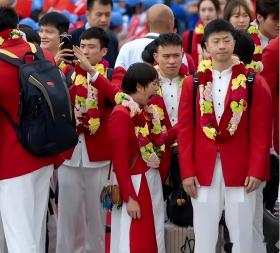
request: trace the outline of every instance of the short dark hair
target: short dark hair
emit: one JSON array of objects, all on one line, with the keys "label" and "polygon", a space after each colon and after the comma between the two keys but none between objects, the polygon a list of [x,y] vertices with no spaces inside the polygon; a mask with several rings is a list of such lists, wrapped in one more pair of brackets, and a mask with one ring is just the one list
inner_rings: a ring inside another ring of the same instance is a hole
[{"label": "short dark hair", "polygon": [[220,19],[215,19],[207,24],[204,31],[203,40],[204,44],[208,39],[211,34],[221,32],[229,32],[233,37],[235,40],[235,35],[236,31],[232,24],[228,21]]},{"label": "short dark hair", "polygon": [[128,94],[132,94],[136,92],[137,90],[136,88],[137,84],[138,84],[144,87],[144,88],[148,86],[149,83],[157,79],[158,78],[158,74],[154,67],[146,63],[133,63],[128,69],[123,79],[122,84],[122,88],[124,92]]},{"label": "short dark hair", "polygon": [[80,37],[80,41],[82,40],[97,39],[99,40],[101,48],[108,48],[109,42],[109,38],[107,34],[102,28],[92,27],[83,32]]},{"label": "short dark hair", "polygon": [[[220,4],[219,0],[208,0],[212,2],[217,12],[221,11],[220,10]],[[198,5],[198,12],[200,8],[202,2],[207,1],[205,0],[199,0]]]},{"label": "short dark hair", "polygon": [[252,21],[252,17],[251,12],[247,3],[243,0],[231,0],[227,2],[224,9],[224,19],[228,21],[233,15],[233,10],[237,7],[243,7],[245,11],[249,16],[250,17],[250,21]]},{"label": "short dark hair", "polygon": [[112,8],[113,6],[113,1],[111,0],[87,0],[87,10],[91,10],[93,6],[94,2],[98,2],[102,5],[111,5]]},{"label": "short dark hair", "polygon": [[148,44],[144,49],[141,55],[144,62],[151,63],[149,64],[154,64],[155,60],[153,55],[157,50],[157,45],[155,40],[154,40]]},{"label": "short dark hair", "polygon": [[236,40],[234,51],[233,53],[237,55],[242,62],[244,62],[244,64],[248,64],[251,63],[253,56],[255,48],[255,45],[250,35],[245,31],[239,30],[241,31],[236,31],[236,32],[235,36]]},{"label": "short dark hair", "polygon": [[256,14],[260,14],[265,20],[269,14],[277,18],[279,18],[279,0],[257,0],[256,3]]},{"label": "short dark hair", "polygon": [[15,10],[9,7],[0,7],[0,32],[1,32],[7,29],[16,29],[19,22],[19,18]]},{"label": "short dark hair", "polygon": [[53,12],[49,12],[43,15],[39,21],[39,25],[42,26],[54,26],[59,32],[59,34],[67,33],[69,28],[70,23],[67,17],[60,13],[55,11],[51,11]]},{"label": "short dark hair", "polygon": [[158,38],[155,39],[155,44],[156,42],[157,47],[161,46],[163,47],[171,45],[174,46],[178,46],[182,47],[182,41],[180,35],[179,35],[176,33],[162,33],[164,34],[160,34]]},{"label": "short dark hair", "polygon": [[38,33],[30,27],[26,25],[22,24],[19,25],[19,30],[20,30],[25,33],[27,41],[33,43],[35,43],[39,45],[41,44],[41,39]]}]

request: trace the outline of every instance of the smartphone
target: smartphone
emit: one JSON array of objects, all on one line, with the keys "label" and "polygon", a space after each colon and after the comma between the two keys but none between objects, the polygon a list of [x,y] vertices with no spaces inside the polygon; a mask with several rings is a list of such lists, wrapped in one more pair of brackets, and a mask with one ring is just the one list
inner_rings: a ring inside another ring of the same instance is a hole
[{"label": "smartphone", "polygon": [[[60,35],[60,40],[61,44],[63,41],[63,46],[62,44],[61,49],[69,49],[73,50],[73,45],[71,40],[72,36],[68,34],[62,34],[64,35]],[[66,55],[65,60],[72,61],[74,60],[74,53],[73,56],[67,56]]]}]

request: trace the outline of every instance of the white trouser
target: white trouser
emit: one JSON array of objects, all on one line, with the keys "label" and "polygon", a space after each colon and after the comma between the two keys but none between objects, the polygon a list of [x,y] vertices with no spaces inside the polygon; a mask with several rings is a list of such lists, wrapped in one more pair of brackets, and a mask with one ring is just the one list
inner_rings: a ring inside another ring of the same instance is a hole
[{"label": "white trouser", "polygon": [[244,191],[244,187],[225,187],[221,165],[221,161],[218,157],[216,160],[216,164],[211,187],[199,187],[197,198],[192,200],[193,208],[193,218],[195,237],[195,253],[215,253],[215,251],[218,235],[218,229],[219,223],[223,209],[225,209],[225,218],[227,226],[229,230],[231,242],[233,243],[232,253],[253,253],[252,249],[253,239],[252,241],[253,225],[253,221],[255,212],[256,192],[248,194]]},{"label": "white trouser", "polygon": [[107,182],[107,178],[109,165],[99,168],[69,167],[71,166],[62,165],[58,170],[59,193],[58,204],[58,219],[57,242],[57,246],[56,253],[105,253],[105,232],[106,212],[102,209],[99,198],[101,190]]},{"label": "white trouser", "polygon": [[256,203],[254,221],[253,226],[253,252],[256,253],[266,253],[266,246],[264,242],[263,227],[263,190],[265,186],[265,183],[262,183],[258,189],[256,191]]},{"label": "white trouser", "polygon": [[50,180],[53,170],[53,165],[49,165],[26,175],[0,181],[0,208],[3,227],[9,253],[45,253],[46,222],[47,207],[49,192]]},{"label": "white trouser", "polygon": [[[150,169],[143,175],[140,174],[131,176],[132,181],[136,194],[138,195],[140,189],[141,179],[142,175],[146,177],[147,182],[151,197],[155,225],[155,229],[157,245],[159,253],[165,253],[164,232],[164,206],[162,188],[162,184],[159,172],[157,169]],[[122,207],[118,209],[115,206],[112,211],[111,239],[110,250],[111,253],[130,253],[130,232],[131,218],[127,212],[126,203],[123,203]],[[117,182],[115,177],[114,182]],[[143,230],[143,235],[145,232]]]}]

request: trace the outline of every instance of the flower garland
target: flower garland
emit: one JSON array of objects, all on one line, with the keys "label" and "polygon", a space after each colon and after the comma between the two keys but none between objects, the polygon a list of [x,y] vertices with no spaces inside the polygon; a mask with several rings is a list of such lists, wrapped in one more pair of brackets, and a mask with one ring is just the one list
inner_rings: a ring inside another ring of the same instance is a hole
[{"label": "flower garland", "polygon": [[143,111],[140,109],[138,104],[128,95],[124,93],[120,92],[115,95],[115,100],[116,104],[120,104],[128,109],[135,126],[135,134],[138,140],[140,151],[142,158],[146,163],[148,167],[155,168],[159,168],[161,155],[165,150],[165,145],[159,140],[162,140],[162,135],[166,132],[166,128],[160,124],[163,119],[164,121],[164,113],[162,109],[158,106],[153,104],[145,106]]},{"label": "flower garland", "polygon": [[[199,101],[201,117],[200,120],[201,127],[206,136],[214,141],[218,133],[218,131],[215,125],[215,117],[213,104],[212,87],[212,60],[205,60],[200,63],[198,68],[199,90]],[[241,119],[243,112],[247,109],[246,74],[246,69],[243,63],[238,63],[232,67],[232,79],[230,85],[232,91],[231,96],[230,106],[232,113],[232,115],[227,126],[227,130],[231,136],[235,133],[237,129]]]},{"label": "flower garland", "polygon": [[203,55],[201,51],[201,44],[204,33],[204,25],[202,21],[199,21],[196,25],[195,30],[194,28],[194,33],[192,45],[192,49],[191,54],[193,58],[195,66],[197,66],[203,59]]},{"label": "flower garland", "polygon": [[[85,71],[78,65],[76,68],[74,78],[74,83],[75,87],[74,88],[75,104],[74,111],[76,122],[78,132],[82,132],[87,129],[91,135],[96,133],[100,126],[100,112],[98,109],[98,91],[92,86],[87,77],[88,73]],[[98,72],[106,77],[107,73],[106,63],[107,62],[103,61],[98,64],[95,67]]]},{"label": "flower garland", "polygon": [[8,29],[4,30],[4,31],[0,33],[0,46],[6,41],[4,40],[16,39],[23,38],[24,35],[23,32],[20,31],[16,29]]},{"label": "flower garland", "polygon": [[258,28],[253,24],[251,24],[248,29],[247,31],[250,35],[253,41],[255,46],[255,50],[252,58],[252,62],[251,63],[246,65],[246,67],[252,69],[253,71],[260,72],[262,71],[263,67],[261,60],[262,60],[262,53],[261,40],[260,40]]}]

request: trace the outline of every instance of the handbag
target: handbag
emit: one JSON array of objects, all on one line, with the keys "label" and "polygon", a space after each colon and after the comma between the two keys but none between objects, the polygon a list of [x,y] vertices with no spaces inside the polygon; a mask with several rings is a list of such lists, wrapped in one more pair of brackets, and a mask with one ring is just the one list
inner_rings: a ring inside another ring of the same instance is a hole
[{"label": "handbag", "polygon": [[187,195],[182,186],[182,184],[181,183],[179,187],[174,189],[170,196],[167,200],[167,215],[170,221],[176,225],[184,227],[193,226],[193,209],[190,197]]},{"label": "handbag", "polygon": [[[100,200],[102,207],[106,210],[112,210],[113,206],[115,206],[118,208],[120,208],[122,206],[123,202],[123,200],[119,185],[115,184],[110,184],[108,185],[103,187],[103,188],[100,194]],[[112,162],[111,160],[108,173],[107,180],[110,181],[110,178],[112,166]],[[130,169],[133,168],[138,157],[138,155],[134,157],[130,166]]]}]

